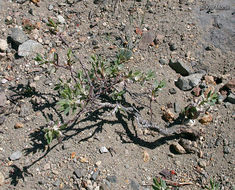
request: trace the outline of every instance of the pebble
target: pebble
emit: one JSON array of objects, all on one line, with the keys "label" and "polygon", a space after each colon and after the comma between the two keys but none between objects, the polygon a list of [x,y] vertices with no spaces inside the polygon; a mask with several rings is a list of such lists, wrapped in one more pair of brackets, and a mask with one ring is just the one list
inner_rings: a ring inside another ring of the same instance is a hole
[{"label": "pebble", "polygon": [[43,168],[45,170],[49,170],[51,167],[50,163],[46,163]]},{"label": "pebble", "polygon": [[65,20],[63,17],[64,16],[58,15],[57,18],[59,23],[64,24],[65,24],[66,21]]},{"label": "pebble", "polygon": [[99,170],[95,171],[91,176],[91,180],[94,180],[94,182],[97,178],[99,174]]},{"label": "pebble", "polygon": [[8,46],[7,41],[3,39],[0,39],[0,51],[6,52],[5,51],[7,50]]},{"label": "pebble", "polygon": [[82,169],[76,169],[75,168],[74,173],[77,178],[81,178],[82,177],[85,175],[85,171]]},{"label": "pebble", "polygon": [[187,91],[193,89],[193,87],[197,86],[200,82],[203,75],[199,73],[195,73],[197,74],[192,74],[188,76],[184,77],[179,77],[178,79],[175,83],[178,88],[184,91]]},{"label": "pebble", "polygon": [[169,66],[178,73],[182,75],[183,76],[187,76],[191,74],[192,73],[193,73],[192,67],[191,69],[182,59],[175,60],[171,59],[169,63]]},{"label": "pebble", "polygon": [[40,80],[40,76],[36,76],[36,78],[35,76],[33,80],[35,81],[39,81]]},{"label": "pebble", "polygon": [[117,177],[113,175],[114,176],[107,176],[106,180],[107,179],[110,183],[117,183]]},{"label": "pebble", "polygon": [[99,167],[100,166],[102,162],[101,161],[97,161],[95,164],[96,167]]},{"label": "pebble", "polygon": [[108,153],[108,149],[104,146],[100,148],[100,152],[101,154],[106,153]]},{"label": "pebble", "polygon": [[54,8],[53,5],[50,4],[48,7],[48,10],[52,10]]},{"label": "pebble", "polygon": [[205,168],[207,165],[206,161],[202,160],[201,159],[198,163],[199,166],[203,168]]},{"label": "pebble", "polygon": [[231,151],[229,147],[230,146],[224,146],[223,150],[224,154],[229,154]]},{"label": "pebble", "polygon": [[43,46],[39,43],[33,40],[29,40],[25,42],[19,46],[18,51],[18,55],[23,57],[31,55],[36,55],[37,53],[42,54],[43,54],[44,50]]},{"label": "pebble", "polygon": [[7,83],[9,81],[6,79],[2,79],[1,82],[3,84]]},{"label": "pebble", "polygon": [[10,157],[10,161],[11,159],[12,161],[20,159],[22,156],[22,152],[21,151],[17,151],[13,153],[12,153]]},{"label": "pebble", "polygon": [[17,122],[14,126],[15,129],[23,128],[24,124],[19,122]]},{"label": "pebble", "polygon": [[169,93],[172,94],[176,94],[178,92],[174,89],[176,88],[171,88],[170,90],[169,88]]},{"label": "pebble", "polygon": [[0,92],[0,107],[4,107],[7,101],[7,100],[6,96],[4,92]]},{"label": "pebble", "polygon": [[162,65],[166,65],[167,64],[167,60],[163,58],[162,57],[159,61],[160,64]]},{"label": "pebble", "polygon": [[231,93],[227,96],[226,100],[231,103],[234,104],[235,104],[235,94]]},{"label": "pebble", "polygon": [[1,125],[5,122],[6,118],[5,116],[0,116],[0,125]]},{"label": "pebble", "polygon": [[4,183],[5,179],[4,175],[0,172],[0,185],[1,187]]},{"label": "pebble", "polygon": [[181,110],[179,105],[176,101],[174,104],[174,111],[177,113],[181,112]]},{"label": "pebble", "polygon": [[177,153],[181,154],[185,154],[186,152],[186,151],[180,144],[176,142],[177,143],[174,143],[171,145]]},{"label": "pebble", "polygon": [[14,28],[10,31],[12,31],[12,34],[10,36],[11,40],[17,45],[19,45],[23,43],[28,40],[28,38],[24,32],[19,28]]},{"label": "pebble", "polygon": [[170,41],[169,46],[170,50],[173,51],[177,50],[177,47],[175,43],[171,42]]}]

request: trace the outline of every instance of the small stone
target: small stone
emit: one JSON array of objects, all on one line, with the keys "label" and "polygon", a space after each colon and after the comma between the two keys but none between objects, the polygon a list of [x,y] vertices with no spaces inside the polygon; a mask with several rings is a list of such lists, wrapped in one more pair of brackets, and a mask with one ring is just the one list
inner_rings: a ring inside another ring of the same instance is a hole
[{"label": "small stone", "polygon": [[102,162],[101,161],[97,161],[95,164],[96,167],[99,167],[100,166]]},{"label": "small stone", "polygon": [[5,122],[6,118],[5,116],[0,116],[0,125],[1,125]]},{"label": "small stone", "polygon": [[166,65],[167,64],[167,60],[163,58],[162,57],[159,61],[160,64],[162,65]]},{"label": "small stone", "polygon": [[24,32],[19,28],[14,28],[10,31],[12,31],[12,35],[11,33],[10,37],[14,44],[15,43],[17,45],[19,45],[25,42],[25,40],[26,42],[28,38]]},{"label": "small stone", "polygon": [[143,158],[144,162],[148,162],[150,159],[150,157],[147,151],[144,151],[143,156]]},{"label": "small stone", "polygon": [[51,167],[50,163],[46,163],[43,168],[45,170],[49,170]]},{"label": "small stone", "polygon": [[1,82],[3,84],[7,83],[9,81],[6,79],[2,79]]},{"label": "small stone", "polygon": [[8,46],[7,41],[3,39],[0,39],[0,51],[6,52],[5,51],[7,50]]},{"label": "small stone", "polygon": [[181,112],[181,110],[179,105],[176,101],[174,104],[174,111],[177,113]]},{"label": "small stone", "polygon": [[177,50],[177,47],[175,43],[171,42],[170,41],[169,46],[171,51],[173,51]]},{"label": "small stone", "polygon": [[74,0],[67,0],[67,3],[71,5],[74,3]]},{"label": "small stone", "polygon": [[205,168],[207,165],[206,161],[202,160],[201,159],[198,163],[199,166],[203,168]]},{"label": "small stone", "polygon": [[35,81],[39,81],[40,80],[40,76],[36,76],[36,78],[35,76],[33,80]]},{"label": "small stone", "polygon": [[53,8],[53,5],[50,4],[48,7],[48,10],[51,10],[49,11],[53,10],[54,6]]},{"label": "small stone", "polygon": [[199,84],[203,75],[204,74],[197,73],[196,74],[192,74],[186,77],[179,77],[177,81],[175,83],[178,88],[184,91],[186,91],[191,90],[191,89]]},{"label": "small stone", "polygon": [[176,88],[171,88],[170,90],[169,88],[169,93],[172,94],[176,94],[177,93],[175,89]]},{"label": "small stone", "polygon": [[16,0],[17,3],[22,4],[26,2],[28,0]]},{"label": "small stone", "polygon": [[187,76],[191,74],[192,73],[193,73],[192,67],[191,69],[183,60],[179,59],[176,61],[171,59],[169,63],[169,66],[178,73],[182,75],[183,76]]},{"label": "small stone", "polygon": [[117,177],[113,175],[114,176],[107,176],[106,180],[107,179],[110,183],[117,183]]},{"label": "small stone", "polygon": [[224,146],[223,150],[224,154],[229,154],[231,151],[229,147],[228,146]]},{"label": "small stone", "polygon": [[231,93],[227,96],[226,100],[231,103],[234,104],[235,104],[235,94]]},{"label": "small stone", "polygon": [[139,44],[139,48],[142,50],[144,50],[148,48],[150,44],[151,45],[153,42],[155,37],[153,31],[149,31],[144,33],[143,34]]},{"label": "small stone", "polygon": [[227,139],[223,139],[223,144],[224,146],[228,146],[229,144],[228,140]]},{"label": "small stone", "polygon": [[84,36],[80,36],[82,37],[79,37],[78,41],[81,42],[85,42],[87,39],[88,38]]},{"label": "small stone", "polygon": [[19,46],[18,51],[18,55],[23,57],[31,55],[36,55],[37,53],[41,54],[39,53],[43,54],[44,50],[43,46],[39,43],[33,40],[29,40],[25,42]]},{"label": "small stone", "polygon": [[80,178],[84,176],[85,175],[85,171],[82,169],[76,169],[75,168],[74,173],[78,179],[79,178]]},{"label": "small stone", "polygon": [[186,150],[178,143],[174,143],[171,145],[177,153],[181,154],[185,154],[186,152]]},{"label": "small stone", "polygon": [[10,160],[14,161],[20,159],[22,156],[22,152],[21,151],[17,151],[13,153],[12,153],[10,157]]},{"label": "small stone", "polygon": [[4,92],[0,92],[0,107],[4,107],[7,101],[7,100],[6,96]]},{"label": "small stone", "polygon": [[5,179],[4,175],[0,172],[0,185],[1,187],[4,183]]},{"label": "small stone", "polygon": [[232,79],[223,86],[228,89],[230,89],[228,90],[234,93],[235,93],[235,78]]},{"label": "small stone", "polygon": [[216,81],[215,83],[214,78],[215,77],[207,75],[205,76],[204,77],[206,84],[211,84],[216,85]]},{"label": "small stone", "polygon": [[14,126],[15,129],[23,128],[24,124],[19,122],[17,122]]},{"label": "small stone", "polygon": [[98,41],[96,40],[92,40],[92,45],[97,46],[98,45]]},{"label": "small stone", "polygon": [[65,24],[66,21],[65,20],[63,17],[64,16],[58,15],[57,18],[59,23],[64,24]]},{"label": "small stone", "polygon": [[206,125],[213,121],[213,119],[212,115],[208,113],[209,114],[207,114],[200,119],[199,122]]},{"label": "small stone", "polygon": [[100,148],[100,152],[101,154],[106,153],[108,153],[108,149],[107,148],[103,146],[103,147]]},{"label": "small stone", "polygon": [[91,176],[91,180],[96,180],[99,174],[99,170],[95,171]]},{"label": "small stone", "polygon": [[168,109],[165,111],[164,111],[163,115],[163,119],[167,121],[173,121],[175,118],[174,114]]}]

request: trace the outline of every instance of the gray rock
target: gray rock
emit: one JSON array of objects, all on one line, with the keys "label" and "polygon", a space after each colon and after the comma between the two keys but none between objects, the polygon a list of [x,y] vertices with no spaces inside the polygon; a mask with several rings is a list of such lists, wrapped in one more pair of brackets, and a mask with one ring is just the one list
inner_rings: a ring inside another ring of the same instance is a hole
[{"label": "gray rock", "polygon": [[13,153],[12,153],[10,157],[10,161],[11,159],[12,161],[20,159],[22,156],[22,152],[21,151],[17,151]]},{"label": "gray rock", "polygon": [[191,90],[191,89],[199,84],[203,75],[204,74],[197,73],[195,74],[191,74],[190,76],[184,77],[179,77],[175,84],[176,84],[176,86],[180,89],[184,91]]},{"label": "gray rock", "polygon": [[6,118],[5,116],[0,116],[0,125],[1,125],[5,122]]},{"label": "gray rock", "polygon": [[229,154],[231,151],[229,147],[228,146],[224,146],[223,150],[224,154]]},{"label": "gray rock", "polygon": [[170,50],[173,51],[177,50],[177,47],[175,43],[171,42],[170,41],[169,46]]},{"label": "gray rock", "polygon": [[0,92],[0,107],[4,107],[6,103],[7,99],[5,93],[4,92]]},{"label": "gray rock", "polygon": [[23,43],[28,40],[28,38],[24,32],[19,28],[14,28],[10,31],[12,31],[12,33],[10,37],[13,42],[17,45],[19,45]]},{"label": "gray rock", "polygon": [[5,179],[4,175],[0,172],[0,185],[1,187],[4,183]]},{"label": "gray rock", "polygon": [[58,15],[57,18],[59,23],[64,24],[65,24],[66,21],[65,20],[63,17],[64,16]]},{"label": "gray rock", "polygon": [[115,176],[107,176],[107,178],[106,178],[109,182],[114,183],[118,182],[117,181],[117,177]]},{"label": "gray rock", "polygon": [[186,152],[186,150],[178,143],[176,142],[171,145],[178,154],[185,154]]},{"label": "gray rock", "polygon": [[231,93],[227,96],[226,100],[231,103],[234,104],[235,104],[235,94]]},{"label": "gray rock", "polygon": [[0,39],[0,51],[4,51],[3,52],[7,50],[8,46],[7,41],[3,39]]},{"label": "gray rock", "polygon": [[103,184],[100,186],[100,190],[110,190],[110,188],[107,184]]},{"label": "gray rock", "polygon": [[176,94],[177,93],[175,89],[176,88],[171,88],[170,90],[169,88],[169,93],[172,94]]},{"label": "gray rock", "polygon": [[54,8],[52,4],[51,3],[48,7],[48,10],[52,10]]},{"label": "gray rock", "polygon": [[201,159],[198,163],[199,166],[203,168],[205,168],[207,165],[206,161],[202,160]]},{"label": "gray rock", "polygon": [[100,148],[100,153],[107,153],[108,151],[108,149],[107,148],[103,146],[103,147]]},{"label": "gray rock", "polygon": [[91,180],[96,180],[99,174],[99,170],[98,170],[91,175]]},{"label": "gray rock", "polygon": [[136,181],[132,180],[131,179],[130,188],[132,190],[140,190],[140,186]]},{"label": "gray rock", "polygon": [[19,46],[18,51],[18,55],[20,56],[24,56],[22,57],[26,56],[35,55],[38,53],[42,53],[41,54],[45,51],[44,50],[43,46],[39,43],[33,40],[29,40],[25,42]]},{"label": "gray rock", "polygon": [[178,73],[182,75],[183,76],[187,76],[191,74],[192,73],[193,73],[192,67],[191,69],[184,61],[180,59],[176,61],[171,59],[169,63],[169,66]]},{"label": "gray rock", "polygon": [[159,60],[159,63],[162,65],[166,65],[168,61],[166,59],[162,58]]},{"label": "gray rock", "polygon": [[179,105],[176,101],[174,104],[174,111],[177,113],[181,112],[181,110]]},{"label": "gray rock", "polygon": [[82,169],[76,169],[75,168],[74,173],[78,179],[79,178],[80,178],[84,176],[85,175],[85,171]]}]

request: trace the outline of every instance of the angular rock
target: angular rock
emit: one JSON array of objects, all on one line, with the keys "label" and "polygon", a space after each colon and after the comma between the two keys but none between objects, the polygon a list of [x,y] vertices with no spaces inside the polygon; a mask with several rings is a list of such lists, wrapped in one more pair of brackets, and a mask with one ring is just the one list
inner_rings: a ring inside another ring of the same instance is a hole
[{"label": "angular rock", "polygon": [[179,77],[177,81],[175,83],[176,86],[180,89],[184,91],[186,91],[191,90],[191,89],[199,84],[203,75],[204,74],[197,73],[196,74],[192,74],[186,77]]},{"label": "angular rock", "polygon": [[19,46],[18,51],[18,55],[20,56],[24,56],[22,57],[26,56],[35,55],[38,53],[42,53],[41,54],[45,51],[44,50],[43,46],[39,43],[33,40],[29,40],[25,42]]},{"label": "angular rock", "polygon": [[153,42],[155,37],[153,31],[149,31],[145,33],[143,33],[143,34],[139,44],[139,48],[142,50],[147,49],[149,45],[151,45]]},{"label": "angular rock", "polygon": [[5,93],[4,92],[0,92],[0,107],[4,107],[6,103],[7,99]]},{"label": "angular rock", "polygon": [[103,153],[107,153],[108,151],[108,149],[107,148],[103,146],[103,147],[100,148],[100,153],[102,154]]},{"label": "angular rock", "polygon": [[24,32],[19,28],[14,28],[10,31],[12,31],[12,34],[10,36],[11,39],[17,46],[23,43],[28,40],[28,38]]},{"label": "angular rock", "polygon": [[186,150],[178,143],[174,143],[171,145],[177,153],[181,154],[185,154],[186,152]]},{"label": "angular rock", "polygon": [[234,104],[235,104],[235,94],[231,93],[227,96],[226,100],[231,103]]},{"label": "angular rock", "polygon": [[65,24],[66,21],[65,20],[63,17],[64,16],[58,15],[57,18],[59,23],[64,24]]},{"label": "angular rock", "polygon": [[80,178],[84,176],[85,175],[85,171],[82,169],[76,169],[75,168],[74,173],[78,179],[79,178]]},{"label": "angular rock", "polygon": [[96,180],[99,174],[99,170],[98,170],[91,175],[91,180]]},{"label": "angular rock", "polygon": [[130,188],[130,189],[135,190],[140,190],[140,186],[136,181],[132,180],[131,179]]},{"label": "angular rock", "polygon": [[191,69],[184,61],[180,59],[176,61],[175,61],[171,59],[169,63],[169,66],[178,73],[182,75],[183,76],[187,76],[191,74],[192,73],[193,73],[192,67]]},{"label": "angular rock", "polygon": [[10,157],[10,161],[11,159],[12,161],[20,159],[22,156],[22,152],[21,151],[17,151],[13,153],[12,153]]},{"label": "angular rock", "polygon": [[3,52],[7,50],[8,46],[7,41],[3,39],[0,39],[0,51],[4,51]]}]

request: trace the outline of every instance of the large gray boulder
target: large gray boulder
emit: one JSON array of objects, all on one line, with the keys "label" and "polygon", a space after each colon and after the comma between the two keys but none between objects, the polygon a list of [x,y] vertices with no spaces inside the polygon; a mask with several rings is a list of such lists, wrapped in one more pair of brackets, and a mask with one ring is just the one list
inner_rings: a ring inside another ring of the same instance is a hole
[{"label": "large gray boulder", "polygon": [[18,51],[18,55],[23,57],[26,56],[31,56],[29,55],[35,56],[37,53],[42,54],[44,51],[43,45],[33,40],[29,40],[25,42],[19,46]]}]

